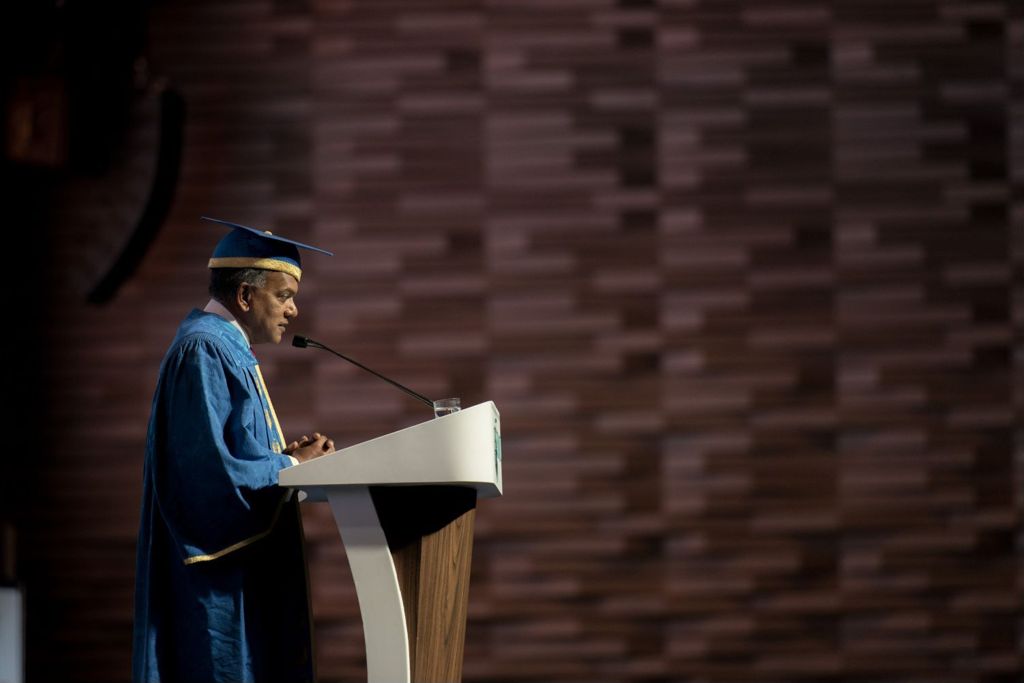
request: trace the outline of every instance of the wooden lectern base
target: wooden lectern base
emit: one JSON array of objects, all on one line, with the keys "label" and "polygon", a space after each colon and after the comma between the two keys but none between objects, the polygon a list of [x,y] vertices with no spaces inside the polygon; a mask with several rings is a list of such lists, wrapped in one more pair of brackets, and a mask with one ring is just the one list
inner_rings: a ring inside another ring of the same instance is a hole
[{"label": "wooden lectern base", "polygon": [[393,559],[404,606],[411,663],[411,680],[417,683],[451,683],[461,681],[475,512],[477,492],[472,488],[456,486],[386,487],[369,487]]}]

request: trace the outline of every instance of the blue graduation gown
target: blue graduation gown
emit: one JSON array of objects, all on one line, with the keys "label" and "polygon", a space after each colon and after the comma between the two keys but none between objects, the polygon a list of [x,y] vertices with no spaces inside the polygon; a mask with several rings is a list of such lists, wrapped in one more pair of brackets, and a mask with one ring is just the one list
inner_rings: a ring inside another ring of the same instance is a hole
[{"label": "blue graduation gown", "polygon": [[150,418],[144,467],[144,485],[137,555],[132,676],[135,683],[169,682],[204,683],[208,681],[286,683],[313,680],[312,640],[301,524],[297,505],[277,484],[279,471],[292,463],[281,451],[285,443],[256,361],[239,330],[215,314],[193,310],[182,323],[162,363]]}]

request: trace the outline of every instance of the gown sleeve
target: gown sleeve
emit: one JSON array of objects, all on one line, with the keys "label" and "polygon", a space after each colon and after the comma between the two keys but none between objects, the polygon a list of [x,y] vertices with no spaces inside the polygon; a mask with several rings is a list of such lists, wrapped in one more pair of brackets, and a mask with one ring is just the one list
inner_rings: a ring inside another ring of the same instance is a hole
[{"label": "gown sleeve", "polygon": [[230,361],[222,348],[211,338],[199,336],[184,340],[165,361],[157,409],[161,421],[157,433],[163,436],[154,443],[155,459],[154,484],[158,509],[185,564],[217,559],[269,534],[288,492],[277,487],[279,470],[292,464],[288,457],[275,452],[254,437],[254,420],[264,412],[246,369]]}]

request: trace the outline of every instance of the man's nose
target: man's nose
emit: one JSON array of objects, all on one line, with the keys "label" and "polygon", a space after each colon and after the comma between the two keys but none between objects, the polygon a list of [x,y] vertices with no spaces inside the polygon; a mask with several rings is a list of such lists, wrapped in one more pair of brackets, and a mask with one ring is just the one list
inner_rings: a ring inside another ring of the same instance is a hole
[{"label": "man's nose", "polygon": [[294,318],[298,316],[298,310],[297,306],[293,301],[289,301],[289,306],[286,307],[285,312],[286,317],[290,318]]}]

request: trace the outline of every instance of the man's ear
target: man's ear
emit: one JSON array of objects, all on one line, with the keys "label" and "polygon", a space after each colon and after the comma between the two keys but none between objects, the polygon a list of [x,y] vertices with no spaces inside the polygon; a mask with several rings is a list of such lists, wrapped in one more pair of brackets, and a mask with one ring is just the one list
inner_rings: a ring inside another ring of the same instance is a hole
[{"label": "man's ear", "polygon": [[236,293],[236,303],[241,310],[245,312],[249,311],[251,307],[251,303],[253,295],[252,286],[248,282],[240,284]]}]

